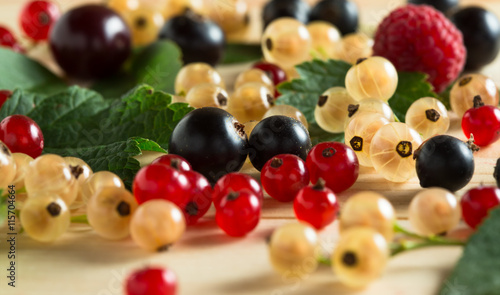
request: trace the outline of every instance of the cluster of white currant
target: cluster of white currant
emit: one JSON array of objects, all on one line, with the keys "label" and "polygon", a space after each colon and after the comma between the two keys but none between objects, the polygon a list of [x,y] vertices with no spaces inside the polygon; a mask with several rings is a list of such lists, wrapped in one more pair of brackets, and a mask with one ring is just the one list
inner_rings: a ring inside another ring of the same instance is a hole
[{"label": "cluster of white currant", "polygon": [[293,73],[293,66],[315,58],[324,59],[340,59],[352,64],[358,59],[365,56],[370,56],[372,53],[373,40],[362,33],[353,33],[342,37],[338,29],[330,23],[322,21],[312,21],[307,26],[292,18],[278,18],[268,25],[264,33],[262,39],[262,49],[266,61],[270,62],[279,66],[289,73]]},{"label": "cluster of white currant", "polygon": [[[395,236],[394,227],[396,223],[395,210],[389,201],[380,194],[373,192],[359,192],[348,199],[342,210],[339,222],[340,238],[334,247],[330,260],[333,271],[342,283],[353,288],[364,288],[381,276],[391,255],[391,245]],[[278,272],[288,278],[303,278],[315,271],[323,254],[320,245],[320,239],[314,228],[307,224],[297,222],[284,225],[274,231],[269,242],[269,255],[272,266]],[[409,207],[409,219],[412,226],[417,233],[427,237],[445,233],[456,227],[459,222],[461,215],[460,205],[455,196],[446,190],[439,188],[431,188],[419,192],[413,199]]]},{"label": "cluster of white currant", "polygon": [[[175,90],[178,95],[177,101],[184,101],[193,107],[197,108],[208,107],[217,107],[226,110],[231,114],[240,122],[254,126],[262,119],[270,116],[279,115],[284,115],[292,117],[300,121],[307,127],[307,121],[302,113],[294,107],[286,105],[274,105],[275,95],[275,87],[273,82],[263,70],[256,68],[252,68],[244,71],[237,76],[234,86],[235,91],[230,97],[225,89],[225,84],[221,76],[214,68],[207,64],[203,63],[193,63],[185,66],[181,69],[176,78],[175,85]],[[248,129],[245,129],[249,135]]]},{"label": "cluster of white currant", "polygon": [[107,6],[120,14],[129,26],[133,37],[132,39],[135,46],[142,46],[147,45],[157,40],[159,32],[166,20],[183,13],[187,7],[200,14],[209,18],[218,24],[230,39],[235,34],[240,34],[249,28],[249,9],[246,1],[242,0],[231,0],[223,5],[209,5],[202,0],[111,0],[107,2]]},{"label": "cluster of white currant", "polygon": [[107,239],[123,239],[131,234],[134,241],[141,247],[155,251],[167,247],[179,239],[186,227],[185,221],[181,210],[171,202],[164,200],[156,200],[147,202],[139,206],[133,195],[125,187],[121,179],[113,173],[108,171],[93,172],[91,168],[82,160],[74,157],[62,157],[52,154],[46,154],[34,159],[27,155],[20,153],[10,153],[9,149],[0,141],[0,186],[6,194],[8,185],[14,185],[16,192],[16,206],[20,211],[20,222],[25,232],[33,239],[43,242],[53,242],[62,236],[69,228],[72,214],[86,212],[88,221],[97,234]]},{"label": "cluster of white currant", "polygon": [[345,132],[345,142],[356,152],[360,165],[368,167],[373,167],[387,180],[395,182],[404,182],[415,176],[415,162],[412,156],[414,151],[420,146],[423,140],[437,134],[443,134],[448,130],[450,121],[445,106],[435,98],[429,97],[421,98],[412,104],[406,114],[406,124],[395,122],[395,116],[387,102],[395,93],[398,83],[398,74],[391,62],[382,57],[360,58],[348,72],[345,79],[346,88],[340,87],[330,88],[320,96],[315,111],[315,118],[319,126],[325,130],[332,133]]}]

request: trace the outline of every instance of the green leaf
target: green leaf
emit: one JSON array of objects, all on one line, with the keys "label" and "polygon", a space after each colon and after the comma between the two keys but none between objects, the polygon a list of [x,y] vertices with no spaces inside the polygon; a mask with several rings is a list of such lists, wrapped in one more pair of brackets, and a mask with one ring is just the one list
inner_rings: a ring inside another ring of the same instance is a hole
[{"label": "green leaf", "polygon": [[35,91],[40,94],[51,94],[60,91],[68,86],[59,78],[39,63],[22,54],[14,52],[12,50],[0,47],[0,89],[13,90],[18,89],[16,88],[31,90]]},{"label": "green leaf", "polygon": [[92,85],[92,89],[100,93],[106,98],[116,99],[121,97],[139,84],[148,84],[154,87],[155,89],[169,93],[174,93],[174,88],[175,78],[182,65],[181,52],[177,45],[170,41],[158,41],[145,47],[136,50],[122,71],[110,77],[99,80]]},{"label": "green leaf", "polygon": [[229,64],[250,62],[257,61],[262,59],[262,54],[261,45],[251,44],[246,44],[230,43],[226,45],[223,59],[222,64]]},{"label": "green leaf", "polygon": [[322,129],[315,123],[309,125],[309,132],[311,140],[313,146],[317,144],[322,142],[333,141],[340,142],[344,142],[344,133],[335,133],[337,134],[327,132]]},{"label": "green leaf", "polygon": [[105,143],[111,143],[117,141],[126,140],[127,138],[137,136],[151,139],[160,144],[163,148],[167,149],[171,133],[179,121],[188,113],[194,109],[187,104],[183,103],[171,103],[172,99],[171,95],[165,93],[160,91],[156,91],[150,86],[142,85],[132,90],[122,99],[120,103],[113,105],[109,113],[104,120],[102,125],[109,126],[102,131],[106,133],[103,139]]},{"label": "green leaf", "polygon": [[103,99],[101,95],[93,91],[81,88],[77,86],[68,87],[65,91],[46,97],[19,90],[15,91],[12,97],[5,103],[0,112],[0,120],[12,114],[23,114],[35,120],[41,128],[44,135],[45,142],[45,146],[52,147],[78,146],[82,137],[89,131],[87,123],[91,117],[97,114],[107,108],[109,104]]},{"label": "green leaf", "polygon": [[175,93],[174,85],[176,76],[183,64],[182,62],[180,50],[177,45],[169,41],[158,41],[144,48],[134,59],[131,67],[132,73],[136,80],[136,84],[149,84],[157,90],[169,93]]},{"label": "green leaf", "polygon": [[293,106],[300,110],[304,115],[309,123],[309,130],[311,138],[313,144],[326,141],[335,141],[344,142],[344,133],[334,134],[330,133],[323,130],[315,123],[314,112],[318,99],[324,91],[332,87],[338,86],[345,87],[345,77],[351,65],[342,61],[332,60],[325,61],[321,60],[315,60],[301,64],[296,67],[301,77],[292,81],[281,84],[278,88],[281,95],[276,102],[278,104],[285,104]]},{"label": "green leaf", "polygon": [[334,60],[322,61],[324,60],[316,60],[301,64],[296,67],[301,78],[281,84],[278,88],[281,95],[276,102],[278,104],[285,104],[293,106],[299,109],[310,123],[315,123],[314,114],[314,110],[319,97],[323,92],[332,87],[338,86],[345,87],[345,77],[351,66],[347,63],[342,61]]},{"label": "green leaf", "polygon": [[146,139],[137,137],[126,140],[106,145],[102,145],[84,148],[73,148],[59,149],[49,148],[44,151],[47,153],[52,153],[64,156],[71,156],[80,158],[89,164],[94,172],[101,171],[110,171],[118,175],[130,189],[135,174],[140,168],[139,161],[133,158],[140,155],[145,151],[166,152],[156,142]]},{"label": "green leaf", "polygon": [[498,280],[500,273],[500,236],[500,207],[491,211],[489,216],[479,228],[475,234],[471,236],[465,248],[462,256],[452,273],[445,281],[439,294],[442,295],[466,295],[470,294],[479,295],[494,295],[499,294],[500,286],[500,280]]},{"label": "green leaf", "polygon": [[449,85],[443,92],[439,93],[438,99],[443,103],[448,110],[451,110],[450,97],[450,93],[452,88],[456,81],[455,81]]},{"label": "green leaf", "polygon": [[120,72],[110,77],[101,79],[97,81],[92,85],[91,89],[101,94],[104,98],[109,99],[116,99],[121,97],[135,87],[136,87],[137,83],[136,79],[131,74],[124,72]]},{"label": "green leaf", "polygon": [[392,98],[390,98],[388,102],[397,118],[402,122],[405,122],[406,112],[413,102],[423,97],[438,97],[437,94],[432,91],[432,85],[428,83],[426,74],[415,72],[398,72],[398,85],[395,93]]}]

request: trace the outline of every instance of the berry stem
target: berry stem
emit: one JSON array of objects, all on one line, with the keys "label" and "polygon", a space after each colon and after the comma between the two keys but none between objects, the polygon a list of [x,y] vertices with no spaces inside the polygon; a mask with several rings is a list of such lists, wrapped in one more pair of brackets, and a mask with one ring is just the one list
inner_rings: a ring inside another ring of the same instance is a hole
[{"label": "berry stem", "polygon": [[77,216],[72,216],[71,219],[71,223],[78,223],[85,224],[89,224],[87,217],[87,215],[79,215]]},{"label": "berry stem", "polygon": [[403,252],[417,249],[422,248],[436,246],[464,246],[466,242],[456,240],[452,240],[448,239],[438,236],[423,236],[409,231],[399,225],[400,224],[394,223],[394,232],[402,234],[410,238],[421,240],[422,241],[411,241],[402,239],[397,242],[391,243],[391,256],[394,256]]},{"label": "berry stem", "polygon": [[[412,240],[406,239],[398,239],[397,241],[390,243],[390,256],[392,257],[405,252],[409,251],[428,247],[443,246],[465,246],[466,243],[462,241],[449,239],[438,236],[423,236],[413,232],[407,230],[396,223],[394,223],[394,232],[399,233],[405,236],[405,238],[409,238]],[[319,264],[331,266],[332,262],[330,258],[323,255],[321,255],[316,259]]]}]

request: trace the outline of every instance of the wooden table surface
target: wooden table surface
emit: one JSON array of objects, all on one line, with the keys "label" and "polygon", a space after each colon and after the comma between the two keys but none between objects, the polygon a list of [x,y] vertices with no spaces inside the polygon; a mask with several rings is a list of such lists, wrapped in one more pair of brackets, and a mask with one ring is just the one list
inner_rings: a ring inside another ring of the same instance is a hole
[{"label": "wooden table surface", "polygon": [[[16,261],[17,269],[17,284],[15,288],[7,287],[6,270],[8,265],[5,233],[0,232],[0,295],[51,294],[98,295],[123,294],[123,280],[132,270],[148,265],[160,265],[169,267],[178,274],[180,294],[187,295],[202,294],[206,295],[263,294],[269,295],[302,294],[353,294],[420,295],[435,294],[461,254],[461,249],[457,247],[447,247],[421,250],[403,254],[391,259],[383,276],[363,291],[353,291],[342,286],[329,267],[320,267],[318,271],[302,281],[287,280],[274,272],[269,263],[265,240],[276,227],[295,220],[291,204],[283,204],[266,197],[260,225],[246,238],[229,238],[215,225],[213,208],[198,226],[190,227],[183,238],[167,252],[158,254],[146,252],[138,247],[129,239],[122,241],[108,241],[101,238],[87,227],[74,226],[59,240],[52,244],[41,244],[24,235],[18,236]],[[386,181],[371,169],[362,168],[358,182],[351,189],[339,195],[341,202],[354,193],[363,190],[371,190],[383,193],[394,205],[401,223],[407,225],[406,212],[409,201],[420,189],[417,178],[402,184],[395,184]],[[496,160],[500,155],[500,142],[475,154],[476,172],[470,184],[456,195],[461,196],[467,189],[481,184],[495,185],[492,175]],[[372,26],[402,1],[356,0],[360,7],[363,25]],[[17,32],[17,15],[24,1],[0,0],[0,23],[7,24]],[[326,252],[331,252],[338,237],[336,222],[321,232],[321,247]],[[494,62],[482,71],[492,77],[498,84],[500,80],[500,60]],[[473,3],[482,5],[500,14],[500,1],[461,1],[462,4]],[[465,139],[461,131],[458,118],[452,114],[450,134]],[[58,0],[64,10],[89,0]],[[233,70],[225,68],[222,72],[229,73]],[[460,288],[460,282],[455,282],[455,287]],[[468,233],[463,228],[459,234]],[[255,171],[247,171],[255,175]]]}]

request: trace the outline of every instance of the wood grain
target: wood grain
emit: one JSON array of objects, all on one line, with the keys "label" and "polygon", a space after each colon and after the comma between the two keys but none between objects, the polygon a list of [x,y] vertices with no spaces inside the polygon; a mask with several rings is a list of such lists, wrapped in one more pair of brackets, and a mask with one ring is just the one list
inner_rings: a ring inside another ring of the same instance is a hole
[{"label": "wood grain", "polygon": [[[404,254],[391,260],[384,275],[364,291],[355,291],[347,289],[341,285],[328,267],[322,267],[314,274],[302,281],[296,281],[284,278],[273,272],[268,261],[265,239],[275,228],[294,219],[293,211],[290,204],[283,204],[266,197],[264,204],[263,218],[257,229],[244,239],[228,238],[217,228],[213,219],[213,208],[200,224],[189,229],[181,241],[164,254],[146,253],[134,245],[130,239],[116,242],[103,240],[86,226],[75,226],[56,243],[48,245],[35,242],[24,235],[18,236],[16,264],[18,268],[17,288],[8,287],[5,270],[8,264],[5,232],[0,232],[0,294],[13,295],[49,294],[98,295],[123,294],[123,281],[132,270],[148,265],[168,266],[176,272],[179,278],[180,294],[186,295],[203,294],[208,295],[261,294],[265,295],[306,294],[359,294],[420,295],[435,294],[461,254],[461,248],[450,247],[422,250]],[[371,169],[363,168],[358,181],[351,189],[339,196],[341,203],[351,195],[362,190],[373,190],[382,193],[391,200],[403,225],[407,225],[406,212],[409,201],[421,189],[416,178],[402,184],[395,184],[384,180]],[[466,189],[482,184],[494,185],[492,174],[496,160],[500,155],[500,142],[475,154],[476,172],[470,184],[456,195],[461,196]],[[355,0],[361,8],[361,19],[365,27],[375,26],[387,13],[404,1]],[[17,25],[17,16],[24,1],[0,0],[0,20],[18,32]],[[331,252],[338,238],[337,222],[321,232],[321,244],[323,252]],[[462,0],[462,5],[471,4],[482,5],[500,14],[500,2],[493,0],[472,1]],[[494,63],[482,70],[500,84],[500,62],[498,58]],[[102,1],[80,0],[58,0],[63,10],[85,3]],[[460,129],[459,119],[452,115],[450,134],[465,139]],[[229,83],[234,74],[249,65],[220,69]],[[258,172],[247,167],[245,171],[258,179]],[[248,1],[254,7],[262,6],[263,0]],[[254,18],[259,16],[258,10],[254,9]],[[455,287],[460,288],[460,282],[455,282]],[[144,162],[152,161],[144,157]],[[459,231],[468,234],[467,230]]]}]

